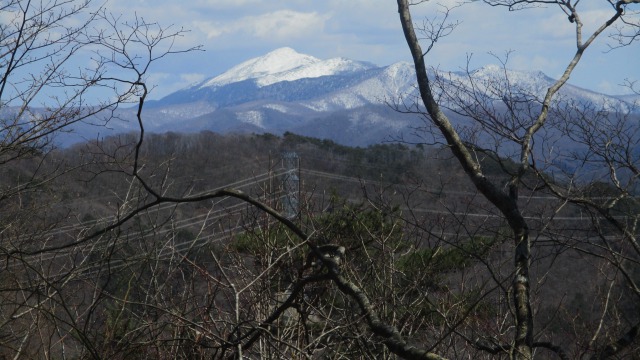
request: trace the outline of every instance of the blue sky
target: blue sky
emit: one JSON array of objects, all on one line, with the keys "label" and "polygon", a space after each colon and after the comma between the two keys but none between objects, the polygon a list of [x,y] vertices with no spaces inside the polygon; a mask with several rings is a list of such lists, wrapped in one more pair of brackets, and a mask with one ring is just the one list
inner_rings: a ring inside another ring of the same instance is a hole
[{"label": "blue sky", "polygon": [[[343,57],[371,62],[378,65],[387,65],[400,61],[410,61],[410,55],[402,34],[395,0],[198,0],[188,1],[166,0],[110,0],[107,6],[113,13],[137,14],[166,26],[171,25],[191,30],[177,44],[184,47],[202,45],[205,51],[176,55],[157,64],[152,70],[149,81],[157,86],[151,98],[158,98],[195,82],[220,74],[232,66],[250,58],[262,55],[274,49],[285,46],[319,58]],[[472,55],[470,66],[474,68],[498,62],[489,52],[501,56],[512,50],[507,67],[520,70],[539,70],[553,77],[559,77],[575,51],[575,29],[561,9],[552,6],[511,13],[503,8],[494,8],[475,1],[452,10],[450,20],[460,22],[454,33],[438,42],[429,56],[430,64],[444,70],[459,70],[466,66],[468,55]],[[640,43],[624,48],[608,52],[607,37],[602,37],[588,51],[570,81],[575,85],[610,94],[626,93],[619,85],[627,79],[640,81]],[[613,13],[605,1],[583,0],[581,4],[586,35]],[[414,20],[421,23],[423,19],[437,16],[442,7],[434,0],[414,7]],[[440,4],[454,6],[457,0],[443,0]]]}]

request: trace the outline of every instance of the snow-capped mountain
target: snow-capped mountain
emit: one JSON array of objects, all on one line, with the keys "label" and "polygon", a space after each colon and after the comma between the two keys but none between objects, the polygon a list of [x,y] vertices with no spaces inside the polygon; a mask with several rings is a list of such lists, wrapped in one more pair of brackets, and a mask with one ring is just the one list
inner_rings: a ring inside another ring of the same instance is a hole
[{"label": "snow-capped mountain", "polygon": [[[437,74],[439,78],[445,79],[438,84],[444,87],[450,94],[453,89],[466,89],[462,91],[455,90],[456,93],[467,92],[479,93],[488,98],[493,98],[500,102],[504,100],[505,96],[523,99],[539,103],[543,101],[549,87],[557,81],[540,71],[517,71],[508,69],[495,65],[488,65],[481,68],[467,72],[450,72]],[[625,112],[634,111],[633,104],[640,105],[640,96],[619,97],[606,95],[571,85],[566,83],[555,97],[556,102],[570,103],[576,106],[592,106],[598,109],[604,109],[610,111],[621,111]]]},{"label": "snow-capped mountain", "polygon": [[198,84],[197,88],[218,87],[250,79],[255,80],[256,85],[260,87],[283,81],[292,81],[304,78],[314,78],[364,70],[374,68],[376,65],[342,58],[337,58],[322,60],[309,55],[301,54],[290,48],[285,47],[270,52],[263,56],[251,59],[233,67],[224,73]]},{"label": "snow-capped mountain", "polygon": [[[186,132],[208,130],[224,133],[241,131],[281,133],[289,131],[305,135],[331,139],[347,145],[366,145],[390,139],[409,136],[414,128],[422,125],[420,117],[390,110],[389,104],[414,104],[416,100],[415,73],[412,64],[402,62],[380,67],[367,62],[338,58],[324,60],[300,53],[290,48],[282,48],[237,65],[225,72],[197,84],[171,94],[160,100],[147,102],[143,116],[147,131],[177,131]],[[451,99],[464,100],[464,93],[483,93],[487,101],[503,102],[506,94],[536,102],[541,100],[554,79],[536,71],[529,72],[506,70],[498,66],[490,65],[470,72],[443,72],[432,73],[436,90],[443,94],[454,92],[458,97],[441,96],[442,105],[451,108],[458,106]],[[566,84],[563,88],[559,98],[577,104],[592,104],[596,107],[628,111],[632,102],[640,100],[640,96],[612,97]],[[123,110],[118,116],[132,119],[128,125],[112,124],[115,132],[136,130],[133,111]]]}]

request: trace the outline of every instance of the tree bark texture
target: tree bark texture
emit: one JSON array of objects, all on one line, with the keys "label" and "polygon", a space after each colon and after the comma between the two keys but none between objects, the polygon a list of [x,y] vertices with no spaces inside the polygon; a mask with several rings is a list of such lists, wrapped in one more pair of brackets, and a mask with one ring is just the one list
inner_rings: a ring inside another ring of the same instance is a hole
[{"label": "tree bark texture", "polygon": [[[492,204],[498,208],[505,217],[514,235],[515,247],[515,270],[512,282],[513,290],[513,300],[515,308],[515,332],[512,353],[512,359],[531,359],[533,344],[533,318],[531,308],[529,271],[530,261],[530,242],[528,226],[517,204],[517,191],[504,192],[501,188],[490,182],[483,174],[479,163],[475,161],[470,151],[436,101],[431,90],[423,52],[415,32],[407,0],[398,0],[398,10],[405,38],[412,54],[420,95],[430,119],[442,134],[451,150],[474,185]],[[510,186],[518,186],[514,182]]]}]

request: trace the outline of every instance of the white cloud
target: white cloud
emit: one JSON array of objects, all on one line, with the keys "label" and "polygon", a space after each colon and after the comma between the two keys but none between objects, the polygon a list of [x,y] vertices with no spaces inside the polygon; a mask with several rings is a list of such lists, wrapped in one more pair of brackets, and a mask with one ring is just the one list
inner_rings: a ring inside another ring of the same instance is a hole
[{"label": "white cloud", "polygon": [[192,85],[198,83],[202,81],[206,78],[206,75],[201,73],[182,73],[184,74],[180,74],[180,78],[185,85]]},{"label": "white cloud", "polygon": [[147,79],[147,84],[151,87],[150,98],[153,99],[158,99],[171,93],[199,83],[206,78],[206,75],[201,73],[178,73],[154,72],[149,75]]},{"label": "white cloud", "polygon": [[555,39],[571,38],[575,33],[575,26],[569,21],[567,15],[559,11],[547,16],[536,16],[536,23],[531,24],[538,29],[538,38]]},{"label": "white cloud", "polygon": [[288,10],[281,10],[253,17],[248,17],[244,19],[248,28],[250,33],[255,36],[268,39],[274,37],[278,39],[295,38],[304,37],[311,33],[319,33],[323,30],[325,21],[330,17],[326,15],[321,15],[316,12],[311,12],[307,13]]},{"label": "white cloud", "polygon": [[199,6],[208,6],[212,8],[236,8],[253,4],[258,4],[262,2],[262,0],[235,0],[231,1],[227,0],[201,0],[194,2]]},{"label": "white cloud", "polygon": [[[530,56],[524,55],[520,55],[516,53],[510,57],[510,60],[507,66],[514,69],[521,70],[536,70],[555,71],[559,70],[561,65],[558,59],[554,59],[546,56],[538,55]],[[555,75],[551,73],[547,75]]]},{"label": "white cloud", "polygon": [[213,22],[196,20],[192,22],[194,29],[199,31],[205,35],[207,39],[210,39],[218,37],[224,34],[225,32],[223,27]]},{"label": "white cloud", "polygon": [[[151,88],[153,92],[162,92],[162,88],[168,83],[173,82],[174,74],[165,72],[154,72],[149,74],[146,80],[147,85]],[[157,91],[156,88],[161,88]]]},{"label": "white cloud", "polygon": [[311,34],[322,32],[326,22],[331,16],[314,12],[299,12],[291,10],[280,10],[258,15],[245,16],[235,20],[226,22],[203,21],[203,20],[193,22],[194,27],[201,32],[205,34],[208,39],[216,38],[224,35],[243,34],[259,38],[277,40],[296,39],[307,36]]}]

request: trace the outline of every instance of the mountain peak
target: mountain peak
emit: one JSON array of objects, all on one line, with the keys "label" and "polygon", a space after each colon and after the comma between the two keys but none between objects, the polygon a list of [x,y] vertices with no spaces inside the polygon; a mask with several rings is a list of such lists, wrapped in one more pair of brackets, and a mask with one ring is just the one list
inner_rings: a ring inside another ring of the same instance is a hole
[{"label": "mountain peak", "polygon": [[272,51],[262,56],[248,60],[230,69],[222,74],[208,80],[196,87],[200,89],[210,87],[219,87],[229,84],[246,80],[254,80],[257,86],[261,87],[284,81],[293,81],[305,78],[314,78],[362,71],[378,67],[373,64],[340,57],[322,60],[309,55],[301,54],[288,47],[284,47]]},{"label": "mountain peak", "polygon": [[312,56],[298,53],[293,49],[289,47],[282,47],[259,57],[253,58],[233,67],[227,71],[203,83],[200,87],[220,86],[235,82],[251,79],[255,79],[288,71],[304,66],[319,62],[320,60]]}]

